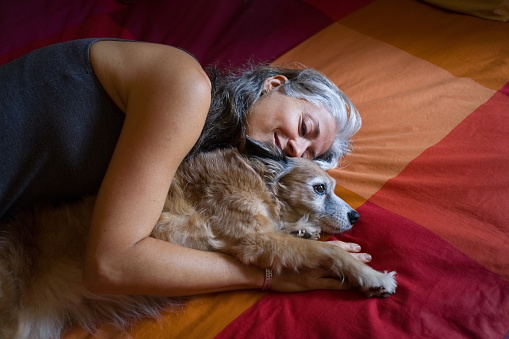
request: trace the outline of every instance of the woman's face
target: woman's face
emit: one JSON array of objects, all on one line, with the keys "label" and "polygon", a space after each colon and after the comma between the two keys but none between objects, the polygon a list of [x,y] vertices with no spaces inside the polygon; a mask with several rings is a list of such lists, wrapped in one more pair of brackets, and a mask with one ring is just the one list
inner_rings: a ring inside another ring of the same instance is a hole
[{"label": "woman's face", "polygon": [[[283,150],[286,155],[293,157],[302,157],[313,159],[325,153],[332,145],[336,137],[337,127],[335,120],[326,108],[316,106],[306,100],[293,98],[274,90],[271,94],[263,94],[255,103],[247,116],[246,131],[247,135],[258,141],[272,143]],[[270,91],[287,80],[285,76],[276,76],[266,79],[264,89]]]}]

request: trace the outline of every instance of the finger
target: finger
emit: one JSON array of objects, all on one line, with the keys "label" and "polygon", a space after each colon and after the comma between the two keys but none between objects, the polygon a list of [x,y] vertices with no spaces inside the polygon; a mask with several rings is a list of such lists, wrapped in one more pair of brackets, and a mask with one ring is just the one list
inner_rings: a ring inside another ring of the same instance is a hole
[{"label": "finger", "polygon": [[368,263],[372,261],[372,256],[366,253],[358,253],[361,249],[360,245],[359,245],[355,243],[349,243],[336,240],[328,242],[343,249],[347,251],[358,260],[364,263]]},{"label": "finger", "polygon": [[349,252],[360,252],[361,248],[360,245],[359,245],[355,243],[350,243],[344,242],[337,240],[333,240],[335,241],[330,241],[328,242],[343,249]]},{"label": "finger", "polygon": [[368,263],[371,262],[372,258],[371,255],[370,255],[366,253],[350,253],[353,257],[360,261],[364,263]]}]

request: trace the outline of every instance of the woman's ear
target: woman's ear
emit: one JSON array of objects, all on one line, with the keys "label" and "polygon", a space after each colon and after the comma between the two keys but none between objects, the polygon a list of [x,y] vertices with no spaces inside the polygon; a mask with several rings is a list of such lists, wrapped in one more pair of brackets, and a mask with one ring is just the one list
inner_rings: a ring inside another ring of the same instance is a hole
[{"label": "woman's ear", "polygon": [[283,75],[277,75],[268,78],[264,80],[263,90],[268,93],[269,92],[288,81],[287,77]]}]

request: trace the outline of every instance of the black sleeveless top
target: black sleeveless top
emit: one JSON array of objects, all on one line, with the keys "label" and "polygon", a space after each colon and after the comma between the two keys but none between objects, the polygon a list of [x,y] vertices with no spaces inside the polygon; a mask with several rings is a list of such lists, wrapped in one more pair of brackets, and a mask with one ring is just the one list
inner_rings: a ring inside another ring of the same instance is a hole
[{"label": "black sleeveless top", "polygon": [[124,113],[118,108],[105,91],[95,76],[90,62],[89,53],[91,45],[100,39],[83,39],[44,47],[0,67],[0,220],[15,209],[41,201],[71,199],[88,194],[97,193],[110,160],[124,122]]}]

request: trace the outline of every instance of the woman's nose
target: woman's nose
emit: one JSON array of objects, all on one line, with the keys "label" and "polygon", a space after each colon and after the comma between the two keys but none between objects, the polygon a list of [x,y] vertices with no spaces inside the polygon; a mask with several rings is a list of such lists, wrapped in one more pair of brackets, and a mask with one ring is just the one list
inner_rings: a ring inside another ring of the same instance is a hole
[{"label": "woman's nose", "polygon": [[288,156],[293,157],[301,157],[304,153],[307,147],[305,143],[304,142],[300,142],[293,140],[288,140],[287,146],[285,150],[285,152]]}]

